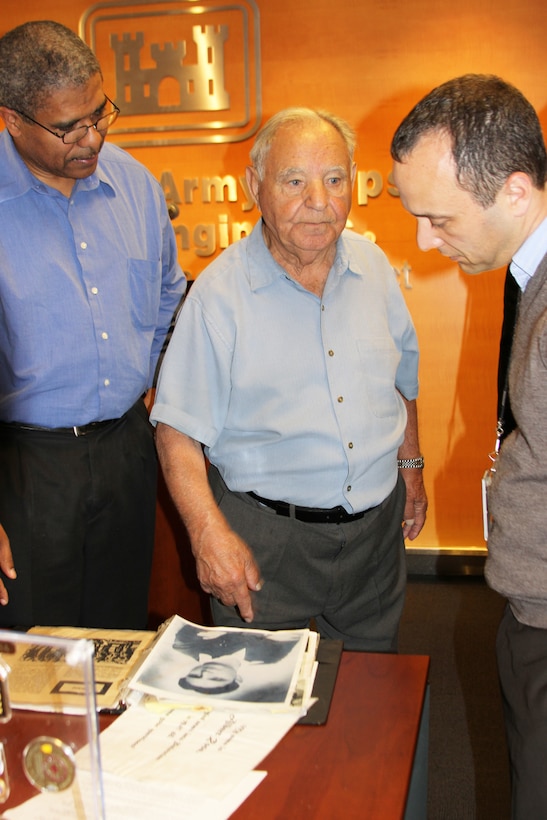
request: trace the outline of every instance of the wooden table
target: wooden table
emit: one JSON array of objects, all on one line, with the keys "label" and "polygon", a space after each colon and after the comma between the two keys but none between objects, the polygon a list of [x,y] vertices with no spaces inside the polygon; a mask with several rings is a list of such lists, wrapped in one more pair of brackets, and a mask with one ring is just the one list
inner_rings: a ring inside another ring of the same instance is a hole
[{"label": "wooden table", "polygon": [[[422,820],[426,818],[427,782],[428,680],[429,661],[428,657],[343,652],[327,724],[319,726],[296,725],[257,768],[269,772],[264,780],[232,817],[236,820],[280,820],[332,820],[337,817],[347,820]],[[56,733],[55,720],[78,721],[77,717],[49,716],[20,712],[0,729],[0,734],[9,735],[11,752],[19,754],[31,727],[34,733]],[[17,777],[12,766],[12,796],[0,809],[0,813],[37,793],[21,774]],[[101,727],[113,719],[101,717]],[[40,731],[33,726],[41,719]]]},{"label": "wooden table", "polygon": [[427,813],[427,743],[429,708],[428,683],[429,658],[421,656],[387,655],[344,652],[342,658],[328,720],[324,726],[295,726],[258,768],[268,771],[267,777],[232,817],[236,820],[274,820],[332,820],[336,818],[367,820],[425,820]]}]

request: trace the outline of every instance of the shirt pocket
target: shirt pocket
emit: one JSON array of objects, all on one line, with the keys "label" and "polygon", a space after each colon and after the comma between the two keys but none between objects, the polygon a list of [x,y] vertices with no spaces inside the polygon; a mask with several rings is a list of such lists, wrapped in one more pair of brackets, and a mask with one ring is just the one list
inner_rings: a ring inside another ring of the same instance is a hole
[{"label": "shirt pocket", "polygon": [[376,416],[381,418],[397,416],[399,410],[399,399],[395,385],[398,366],[400,361],[400,353],[391,340],[373,338],[357,339],[357,344],[361,369],[361,376],[371,412]]},{"label": "shirt pocket", "polygon": [[143,329],[156,328],[161,294],[160,263],[153,261],[129,258],[127,262],[131,296],[131,311],[137,326]]}]

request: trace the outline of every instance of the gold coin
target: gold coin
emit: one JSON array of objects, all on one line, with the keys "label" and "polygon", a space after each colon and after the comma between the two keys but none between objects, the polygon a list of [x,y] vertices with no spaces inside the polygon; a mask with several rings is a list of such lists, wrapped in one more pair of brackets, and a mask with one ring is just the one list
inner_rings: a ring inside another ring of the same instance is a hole
[{"label": "gold coin", "polygon": [[47,736],[39,736],[28,743],[23,752],[23,766],[25,774],[30,783],[43,792],[61,791],[70,787],[74,779],[76,768],[75,758],[71,747],[64,743],[60,739]]}]

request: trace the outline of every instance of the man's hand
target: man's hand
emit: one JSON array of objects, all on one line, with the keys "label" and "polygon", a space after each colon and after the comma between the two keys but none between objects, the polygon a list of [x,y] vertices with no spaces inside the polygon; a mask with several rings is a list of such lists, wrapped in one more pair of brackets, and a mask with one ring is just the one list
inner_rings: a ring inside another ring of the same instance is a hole
[{"label": "man's hand", "polygon": [[[14,566],[13,559],[8,536],[0,523],[0,570],[9,578],[14,580],[17,576]],[[0,605],[7,605],[9,598],[5,585],[0,578]]]},{"label": "man's hand", "polygon": [[425,522],[428,503],[427,497],[423,481],[423,473],[422,469],[414,468],[404,468],[400,471],[405,482],[406,488],[406,501],[404,513],[403,530],[403,537],[412,540],[418,536]]},{"label": "man's hand", "polygon": [[196,560],[197,574],[203,590],[220,600],[224,605],[237,607],[244,621],[251,622],[254,616],[250,591],[259,591],[262,586],[259,569],[247,544],[232,530],[227,525],[214,535],[210,533],[202,533],[197,544],[194,540],[192,547]]}]

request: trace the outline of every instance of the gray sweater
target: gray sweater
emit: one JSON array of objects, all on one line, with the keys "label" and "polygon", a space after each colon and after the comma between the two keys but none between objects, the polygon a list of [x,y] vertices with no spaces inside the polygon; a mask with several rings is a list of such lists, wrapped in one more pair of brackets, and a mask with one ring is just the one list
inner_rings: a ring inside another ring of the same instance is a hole
[{"label": "gray sweater", "polygon": [[522,296],[513,344],[509,374],[509,400],[518,427],[503,442],[489,498],[489,506],[493,519],[488,542],[488,555],[485,572],[488,584],[507,598],[517,620],[534,627],[547,628],[547,258],[546,254]]}]

